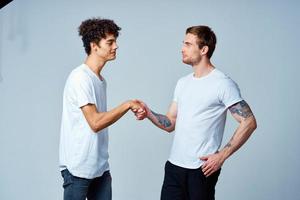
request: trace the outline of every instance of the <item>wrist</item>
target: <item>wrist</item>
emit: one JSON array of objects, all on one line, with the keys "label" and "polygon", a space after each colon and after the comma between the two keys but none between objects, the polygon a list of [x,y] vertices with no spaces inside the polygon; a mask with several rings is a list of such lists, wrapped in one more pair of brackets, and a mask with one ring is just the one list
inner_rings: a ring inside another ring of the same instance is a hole
[{"label": "wrist", "polygon": [[127,112],[130,108],[131,110],[132,105],[132,101],[130,100],[129,100],[125,102],[124,105],[124,106]]},{"label": "wrist", "polygon": [[154,116],[151,110],[149,110],[151,109],[147,110],[147,115],[146,116],[149,120],[154,119]]},{"label": "wrist", "polygon": [[221,157],[223,162],[225,162],[225,161],[229,156],[228,151],[227,153],[226,149],[224,149],[219,152],[217,153],[219,153]]}]

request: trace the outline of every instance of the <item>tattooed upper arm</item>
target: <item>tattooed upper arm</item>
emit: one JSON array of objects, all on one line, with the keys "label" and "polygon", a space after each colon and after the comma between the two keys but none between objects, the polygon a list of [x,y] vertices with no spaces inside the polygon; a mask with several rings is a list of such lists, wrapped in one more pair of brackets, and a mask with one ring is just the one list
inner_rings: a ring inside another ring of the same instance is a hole
[{"label": "tattooed upper arm", "polygon": [[229,109],[233,116],[237,116],[236,115],[240,118],[245,119],[250,117],[254,115],[253,114],[249,106],[246,101],[243,100],[229,107]]}]

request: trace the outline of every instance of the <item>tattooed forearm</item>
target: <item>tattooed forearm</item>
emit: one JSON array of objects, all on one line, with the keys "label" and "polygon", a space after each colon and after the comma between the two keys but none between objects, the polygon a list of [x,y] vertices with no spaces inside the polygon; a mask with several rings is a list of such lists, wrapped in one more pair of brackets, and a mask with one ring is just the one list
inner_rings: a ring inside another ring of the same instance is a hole
[{"label": "tattooed forearm", "polygon": [[231,147],[231,143],[230,142],[224,146],[224,148],[228,148]]},{"label": "tattooed forearm", "polygon": [[229,142],[223,147],[226,148],[230,148],[232,145],[232,139],[233,141],[232,137]]},{"label": "tattooed forearm", "polygon": [[154,112],[151,110],[152,115],[153,114],[160,124],[161,125],[166,128],[170,127],[171,125],[171,121],[164,115],[158,114]]},{"label": "tattooed forearm", "polygon": [[253,115],[253,114],[249,106],[246,102],[246,101],[243,100],[239,102],[230,107],[229,109],[233,115],[235,113],[241,116],[242,117],[247,118]]}]

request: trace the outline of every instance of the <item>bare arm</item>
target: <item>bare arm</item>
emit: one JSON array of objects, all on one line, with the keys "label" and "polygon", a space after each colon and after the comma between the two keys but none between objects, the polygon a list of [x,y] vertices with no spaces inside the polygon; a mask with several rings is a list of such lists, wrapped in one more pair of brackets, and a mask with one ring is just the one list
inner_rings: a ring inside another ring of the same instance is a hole
[{"label": "bare arm", "polygon": [[207,162],[203,163],[202,169],[205,175],[208,176],[218,170],[223,164],[225,160],[229,157],[243,145],[248,139],[257,127],[256,121],[254,116],[249,106],[245,101],[241,101],[231,106],[229,109],[232,115],[239,123],[239,125],[229,142],[225,146],[222,150],[215,154],[210,155],[199,158]]},{"label": "bare arm", "polygon": [[221,152],[226,160],[229,156],[230,156],[242,146],[248,139],[257,127],[256,120],[249,106],[245,101],[242,101],[236,104],[235,104],[229,108],[230,111],[232,115],[239,123],[239,125],[234,134],[230,140],[220,152],[220,154]]},{"label": "bare arm", "polygon": [[168,111],[166,115],[159,114],[149,109],[150,111],[150,113],[147,112],[147,117],[153,124],[162,129],[168,132],[170,132],[174,131],[176,122],[177,114],[177,104],[176,102],[172,102]]},{"label": "bare arm", "polygon": [[155,125],[163,130],[167,131],[168,132],[172,132],[175,128],[176,121],[177,115],[177,104],[176,102],[172,102],[166,115],[159,114],[151,110],[146,104],[141,101],[137,100],[137,102],[141,103],[144,107],[146,111],[144,114],[136,113],[137,119],[141,120],[145,118],[146,117]]},{"label": "bare arm", "polygon": [[105,112],[99,112],[94,104],[88,104],[82,107],[81,108],[82,111],[91,129],[96,133],[112,124],[122,117],[129,109],[134,110],[139,110],[142,112],[143,108],[140,104],[132,101],[126,101],[112,110]]}]

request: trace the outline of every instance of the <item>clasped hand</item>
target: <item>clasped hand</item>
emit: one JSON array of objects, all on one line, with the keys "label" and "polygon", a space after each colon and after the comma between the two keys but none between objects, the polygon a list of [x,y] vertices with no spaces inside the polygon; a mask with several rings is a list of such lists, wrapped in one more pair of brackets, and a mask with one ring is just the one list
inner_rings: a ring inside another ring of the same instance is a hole
[{"label": "clasped hand", "polygon": [[135,115],[137,120],[142,120],[149,116],[150,112],[150,110],[146,104],[140,100],[139,100],[136,99],[131,101],[131,110]]}]

